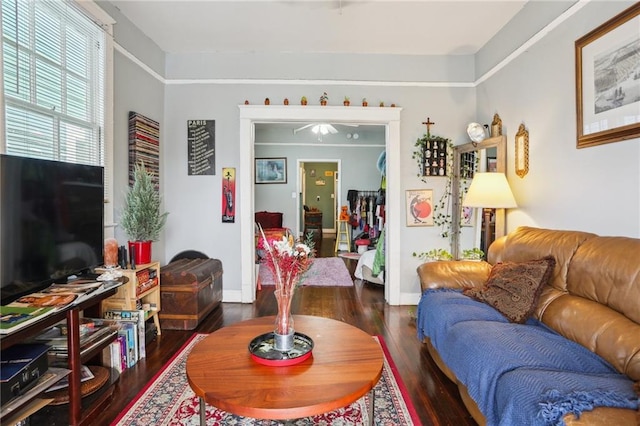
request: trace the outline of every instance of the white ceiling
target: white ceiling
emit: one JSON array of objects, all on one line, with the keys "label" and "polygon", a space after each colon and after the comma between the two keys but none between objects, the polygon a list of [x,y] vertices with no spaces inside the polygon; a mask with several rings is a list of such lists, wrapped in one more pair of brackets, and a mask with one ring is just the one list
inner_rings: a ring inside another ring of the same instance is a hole
[{"label": "white ceiling", "polygon": [[529,0],[502,0],[496,1],[474,0],[386,0],[264,0],[244,1],[240,0],[178,1],[156,0],[113,0],[112,4],[167,53],[238,52],[256,52],[260,53],[301,52],[430,55],[459,55],[474,54],[496,34]]}]

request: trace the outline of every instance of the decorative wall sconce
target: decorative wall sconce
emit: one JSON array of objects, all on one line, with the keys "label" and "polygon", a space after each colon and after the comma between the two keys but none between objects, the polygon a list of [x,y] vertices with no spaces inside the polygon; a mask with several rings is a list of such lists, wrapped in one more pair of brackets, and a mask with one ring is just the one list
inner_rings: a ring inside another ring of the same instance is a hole
[{"label": "decorative wall sconce", "polygon": [[529,133],[524,124],[520,124],[518,131],[515,136],[515,172],[521,179],[528,173],[529,169]]}]

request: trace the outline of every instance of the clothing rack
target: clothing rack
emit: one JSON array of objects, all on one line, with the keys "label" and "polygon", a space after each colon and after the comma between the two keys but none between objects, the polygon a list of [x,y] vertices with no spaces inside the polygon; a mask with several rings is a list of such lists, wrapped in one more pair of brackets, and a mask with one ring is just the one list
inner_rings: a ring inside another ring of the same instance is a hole
[{"label": "clothing rack", "polygon": [[373,202],[375,205],[375,200],[378,194],[378,190],[356,190],[352,189],[347,191],[347,200],[349,204],[349,208],[352,213],[356,208],[356,204],[358,200],[362,198],[369,199],[373,198]]},{"label": "clothing rack", "polygon": [[350,221],[353,231],[358,233],[367,232],[372,237],[377,237],[384,224],[384,204],[378,204],[379,190],[348,190],[347,197],[349,205],[351,221]]}]

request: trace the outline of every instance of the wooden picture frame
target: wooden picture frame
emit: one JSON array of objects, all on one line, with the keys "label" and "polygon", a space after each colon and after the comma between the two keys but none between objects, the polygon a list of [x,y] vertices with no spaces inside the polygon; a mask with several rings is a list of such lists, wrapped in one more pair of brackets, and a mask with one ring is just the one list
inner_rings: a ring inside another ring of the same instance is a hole
[{"label": "wooden picture frame", "polygon": [[521,179],[528,173],[529,169],[529,133],[524,124],[521,123],[515,136],[515,172]]},{"label": "wooden picture frame", "polygon": [[433,191],[421,189],[419,190],[406,190],[406,224],[408,227],[429,226],[434,226],[434,220],[433,213],[434,209],[433,196]]},{"label": "wooden picture frame", "polygon": [[577,148],[581,148],[640,137],[640,102],[637,98],[640,94],[640,78],[635,79],[640,60],[637,53],[640,49],[640,2],[627,9],[582,37],[575,42],[577,137]]},{"label": "wooden picture frame", "polygon": [[255,184],[287,184],[287,158],[255,158]]}]

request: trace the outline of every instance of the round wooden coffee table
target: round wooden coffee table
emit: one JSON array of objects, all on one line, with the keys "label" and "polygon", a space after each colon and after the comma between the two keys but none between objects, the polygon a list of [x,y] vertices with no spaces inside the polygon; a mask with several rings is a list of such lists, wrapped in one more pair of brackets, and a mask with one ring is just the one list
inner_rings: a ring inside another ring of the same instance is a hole
[{"label": "round wooden coffee table", "polygon": [[294,316],[294,326],[297,331],[313,338],[314,348],[310,358],[296,365],[277,367],[261,365],[252,359],[248,349],[249,342],[257,336],[274,330],[275,316],[251,319],[219,329],[195,345],[187,358],[186,371],[189,384],[200,400],[200,423],[205,424],[205,402],[233,414],[260,419],[287,420],[322,414],[349,405],[371,391],[372,396],[369,408],[369,420],[373,422],[373,389],[381,376],[383,368],[383,353],[379,345],[370,335],[351,325],[327,318],[308,316]]}]

